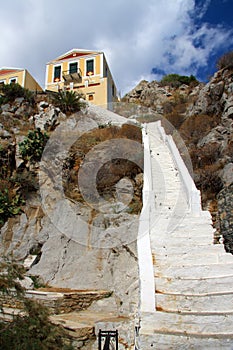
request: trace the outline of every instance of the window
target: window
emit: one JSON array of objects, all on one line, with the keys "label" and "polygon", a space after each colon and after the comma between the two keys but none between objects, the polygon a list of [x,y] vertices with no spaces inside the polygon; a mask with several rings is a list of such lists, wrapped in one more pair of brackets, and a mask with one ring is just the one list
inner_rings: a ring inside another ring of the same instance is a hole
[{"label": "window", "polygon": [[55,66],[54,69],[54,82],[57,82],[61,80],[61,66]]},{"label": "window", "polygon": [[89,59],[91,60],[87,60],[86,63],[86,75],[89,76],[94,75],[94,59]]},{"label": "window", "polygon": [[113,83],[112,86],[112,96],[115,96],[115,87]]},{"label": "window", "polygon": [[14,84],[17,83],[17,78],[11,78],[10,80],[10,84]]},{"label": "window", "polygon": [[0,86],[2,86],[7,82],[5,80],[0,80]]},{"label": "window", "polygon": [[76,73],[77,73],[78,69],[78,63],[76,62],[72,63],[70,63],[69,66],[69,74]]},{"label": "window", "polygon": [[93,94],[89,94],[88,96],[88,100],[91,101],[95,100],[94,99],[94,98]]}]

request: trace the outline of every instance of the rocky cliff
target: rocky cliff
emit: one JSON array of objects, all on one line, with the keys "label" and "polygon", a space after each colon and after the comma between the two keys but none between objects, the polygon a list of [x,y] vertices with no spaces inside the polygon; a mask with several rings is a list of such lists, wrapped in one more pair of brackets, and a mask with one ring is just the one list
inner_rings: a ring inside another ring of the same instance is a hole
[{"label": "rocky cliff", "polygon": [[[45,95],[38,98],[37,104],[29,107],[23,98],[1,106],[0,122],[1,132],[1,200],[5,194],[11,211],[1,210],[0,257],[7,257],[25,265],[31,278],[25,280],[25,288],[32,288],[36,275],[46,287],[66,288],[74,290],[105,290],[109,291],[108,298],[92,303],[91,310],[95,311],[102,310],[117,317],[128,317],[136,313],[138,306],[138,271],[136,241],[138,230],[138,220],[142,202],[141,201],[143,158],[143,149],[141,143],[141,129],[125,118],[93,106],[88,106],[80,112],[68,117],[50,103]],[[28,159],[23,159],[18,146],[26,138],[28,130],[35,131],[38,127],[42,132],[46,131],[49,137],[41,162],[33,162]],[[77,176],[81,168],[82,176]],[[16,204],[15,198],[20,198]]]},{"label": "rocky cliff", "polygon": [[[100,321],[103,316],[98,316],[104,309],[109,327],[115,322],[122,335],[121,342],[125,348],[130,348],[134,342],[132,331],[137,314],[139,299],[138,259],[136,241],[138,232],[139,216],[142,206],[143,166],[143,151],[140,126],[133,119],[145,122],[161,119],[167,133],[172,133],[182,156],[187,158],[184,149],[184,141],[191,157],[195,181],[202,194],[203,208],[211,211],[216,229],[215,242],[219,242],[223,236],[226,251],[233,253],[232,183],[233,155],[232,141],[233,91],[233,72],[223,68],[206,85],[202,84],[173,86],[143,81],[124,97],[125,103],[116,104],[113,108],[117,113],[108,111],[89,105],[78,112],[68,116],[52,103],[46,94],[38,96],[36,102],[32,104],[22,97],[1,105],[0,122],[0,181],[0,258],[7,257],[25,266],[28,274],[23,283],[27,289],[36,288],[38,284],[46,286],[46,292],[62,289],[79,293],[85,292],[98,295],[98,291],[105,291],[103,299],[96,298],[87,308],[89,321],[96,316],[89,325],[93,336],[93,324]],[[37,138],[32,139],[35,154],[29,152],[32,144],[22,143],[30,130],[34,136],[38,129]],[[49,137],[41,159],[35,157],[41,149],[41,142]],[[66,322],[71,316],[65,319],[59,315],[61,323]],[[43,139],[45,131],[48,135]]]},{"label": "rocky cliff", "polygon": [[[167,131],[172,133],[176,139],[177,130],[185,143],[191,157],[194,174],[194,179],[198,188],[202,191],[202,196],[203,208],[211,211],[216,230],[216,242],[223,236],[226,250],[233,253],[233,242],[232,229],[233,225],[232,210],[232,203],[233,161],[233,138],[232,134],[233,126],[232,120],[233,114],[233,71],[230,69],[221,69],[210,80],[207,84],[195,84],[195,86],[181,85],[177,87],[173,87],[170,85],[163,85],[155,81],[150,82],[144,81],[140,82],[135,88],[124,97],[124,101],[144,106],[148,108],[147,116],[139,118],[142,121],[150,121],[158,119],[162,119],[166,125]],[[171,123],[176,129],[169,127],[167,121]]]}]

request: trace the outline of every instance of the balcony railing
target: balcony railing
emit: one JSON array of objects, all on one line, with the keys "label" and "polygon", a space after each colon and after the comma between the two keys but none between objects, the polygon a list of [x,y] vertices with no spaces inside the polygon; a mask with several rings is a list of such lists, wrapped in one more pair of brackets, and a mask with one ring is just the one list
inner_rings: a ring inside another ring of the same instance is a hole
[{"label": "balcony railing", "polygon": [[82,79],[82,73],[80,69],[78,68],[76,72],[72,72],[72,70],[63,71],[62,74],[62,76],[65,82],[69,83],[72,82],[80,82]]}]

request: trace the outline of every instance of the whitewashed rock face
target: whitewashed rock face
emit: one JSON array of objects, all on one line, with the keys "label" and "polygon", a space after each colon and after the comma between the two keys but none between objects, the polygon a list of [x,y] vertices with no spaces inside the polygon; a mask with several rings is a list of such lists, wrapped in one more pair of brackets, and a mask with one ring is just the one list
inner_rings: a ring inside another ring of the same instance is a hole
[{"label": "whitewashed rock face", "polygon": [[[24,213],[13,219],[9,219],[2,229],[2,233],[0,237],[0,255],[12,254],[15,259],[22,263],[31,254],[38,256],[27,273],[40,276],[47,283],[52,286],[64,288],[91,290],[96,289],[107,290],[113,293],[110,299],[102,301],[101,308],[107,311],[114,311],[117,315],[128,316],[136,313],[138,306],[138,290],[139,286],[136,242],[138,229],[138,216],[130,214],[123,210],[116,211],[107,209],[98,212],[87,205],[80,203],[75,203],[64,197],[62,183],[56,180],[60,177],[58,161],[54,158],[49,169],[54,175],[55,182],[51,183],[49,176],[42,177],[43,189],[41,193],[42,197],[32,196],[28,201]],[[78,126],[81,133],[92,128],[98,127],[98,123],[106,124],[110,122],[117,125],[121,125],[128,121],[125,118],[92,106],[81,116],[76,116],[67,121],[68,135]],[[128,204],[132,190],[130,182],[127,178],[119,182],[117,186],[118,200],[123,206]],[[41,102],[41,118],[43,124],[39,125],[42,129],[46,128],[44,123],[53,122],[54,109]],[[61,146],[57,158],[63,161],[66,153]],[[98,308],[98,303],[93,305],[93,308]],[[128,194],[123,190],[127,187]],[[37,122],[41,120],[38,114]],[[43,117],[47,114],[49,119]],[[136,181],[140,182],[139,176]],[[54,190],[57,185],[58,191]]]},{"label": "whitewashed rock face", "polygon": [[58,124],[58,120],[65,117],[63,113],[60,110],[60,109],[46,103],[42,101],[39,106],[39,114],[35,114],[35,115],[31,117],[31,119],[34,123],[36,128],[40,128],[42,131],[50,129],[54,129]]}]

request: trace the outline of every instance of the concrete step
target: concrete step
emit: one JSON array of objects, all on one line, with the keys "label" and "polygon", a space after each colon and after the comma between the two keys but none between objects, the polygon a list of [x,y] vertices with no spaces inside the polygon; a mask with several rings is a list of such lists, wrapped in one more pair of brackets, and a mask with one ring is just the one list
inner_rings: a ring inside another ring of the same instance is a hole
[{"label": "concrete step", "polygon": [[232,337],[228,336],[229,337],[221,336],[217,335],[213,337],[201,337],[201,335],[193,336],[188,335],[184,334],[166,334],[162,333],[144,334],[141,329],[140,342],[141,349],[146,350],[156,349],[161,350],[233,350],[233,341]]},{"label": "concrete step", "polygon": [[228,277],[233,276],[233,263],[224,264],[226,263],[222,263],[220,264],[209,264],[198,266],[179,266],[175,265],[171,266],[160,266],[156,267],[155,272],[155,277],[181,278],[190,279],[201,279],[219,277],[217,278],[224,277]]},{"label": "concrete step", "polygon": [[213,294],[215,293],[219,294],[220,293],[224,294],[225,293],[233,293],[233,274],[229,276],[219,276],[215,278],[177,278],[167,277],[155,278],[155,283],[156,293],[172,293],[185,294],[189,296],[196,295],[205,295],[209,293]]},{"label": "concrete step", "polygon": [[164,294],[160,293],[156,294],[156,309],[160,311],[170,312],[185,313],[218,314],[222,314],[224,313],[229,314],[233,314],[233,291],[225,294],[210,294],[194,295],[172,294]]},{"label": "concrete step", "polygon": [[233,330],[232,326],[233,322],[233,315],[229,314],[224,314],[220,315],[216,314],[212,315],[205,315],[193,314],[195,315],[173,313],[161,312],[158,311],[153,313],[143,313],[142,316],[141,327],[140,334],[149,334],[162,333],[192,336],[213,337],[226,337],[233,338]]}]

